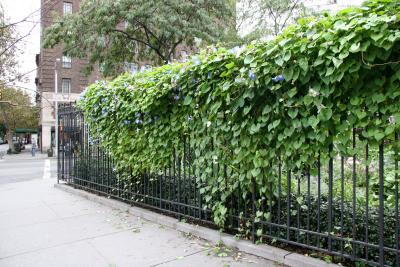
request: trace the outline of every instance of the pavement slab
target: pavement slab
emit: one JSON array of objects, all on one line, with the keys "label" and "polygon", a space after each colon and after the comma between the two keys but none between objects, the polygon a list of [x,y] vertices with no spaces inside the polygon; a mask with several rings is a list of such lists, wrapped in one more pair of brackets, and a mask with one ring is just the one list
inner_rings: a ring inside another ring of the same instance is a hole
[{"label": "pavement slab", "polygon": [[271,261],[236,251],[219,257],[215,252],[218,248],[204,240],[184,235],[177,231],[143,219],[117,209],[113,209],[54,188],[55,178],[43,179],[37,177],[28,181],[4,183],[0,185],[0,267],[67,266],[119,267],[146,266],[206,266],[211,267],[240,266],[281,266]]}]

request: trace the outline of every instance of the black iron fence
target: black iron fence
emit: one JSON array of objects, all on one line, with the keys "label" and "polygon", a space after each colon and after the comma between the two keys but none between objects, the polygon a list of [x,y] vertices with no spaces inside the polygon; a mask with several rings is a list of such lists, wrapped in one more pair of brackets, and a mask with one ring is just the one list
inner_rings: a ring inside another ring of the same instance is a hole
[{"label": "black iron fence", "polygon": [[[358,137],[360,132],[354,128],[352,143],[356,153],[350,157],[341,156],[329,157],[331,151],[335,149],[335,144],[330,144],[325,154],[321,152],[312,168],[301,172],[288,169],[284,162],[276,167],[276,181],[265,184],[265,193],[261,194],[256,190],[241,187],[238,180],[238,189],[225,200],[227,219],[224,223],[225,230],[242,238],[250,239],[254,242],[265,242],[279,246],[290,246],[296,250],[307,249],[307,254],[326,255],[325,259],[339,260],[345,265],[400,266],[399,231],[399,199],[398,154],[395,148],[398,143],[398,134],[393,134],[393,138],[375,145],[362,142]],[[190,146],[190,142],[182,141],[183,153],[173,153],[169,166],[161,170],[145,172],[141,175],[135,176],[128,170],[115,170],[113,158],[99,146],[99,140],[93,139],[80,111],[71,106],[66,105],[59,109],[58,179],[80,188],[164,213],[197,223],[215,227],[209,205],[210,199],[205,199],[201,192],[208,185],[198,180],[195,174],[211,168],[210,175],[226,174],[226,166],[211,162],[204,166],[196,166],[193,162],[193,150]],[[227,187],[226,181],[221,181],[221,188]]]}]

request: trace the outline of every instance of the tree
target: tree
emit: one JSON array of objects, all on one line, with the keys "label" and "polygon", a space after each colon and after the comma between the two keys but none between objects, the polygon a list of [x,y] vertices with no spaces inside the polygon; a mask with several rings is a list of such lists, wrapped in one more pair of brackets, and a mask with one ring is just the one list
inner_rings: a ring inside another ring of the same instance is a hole
[{"label": "tree", "polygon": [[37,107],[33,106],[31,102],[30,98],[28,94],[21,90],[10,88],[0,88],[2,94],[2,98],[0,102],[0,125],[3,124],[5,128],[6,138],[8,142],[10,150],[13,152],[15,151],[12,138],[14,132],[16,128],[36,128],[38,124],[38,111]]},{"label": "tree", "polygon": [[111,75],[122,63],[131,62],[150,61],[155,65],[167,63],[175,57],[180,46],[194,48],[200,41],[204,43],[223,41],[230,30],[234,30],[235,19],[234,15],[235,5],[233,1],[219,0],[156,0],[152,1],[144,0],[84,0],[81,5],[79,12],[61,17],[55,17],[56,23],[46,29],[44,46],[50,48],[62,43],[66,52],[69,56],[80,58],[88,58],[91,66],[98,62],[104,75]]},{"label": "tree", "polygon": [[300,17],[304,17],[313,14],[309,8],[308,10],[300,0],[238,0],[238,23],[241,27],[241,31],[244,36],[244,40],[248,40],[271,36],[277,36],[285,28]]},{"label": "tree", "polygon": [[18,57],[21,52],[17,45],[24,37],[19,36],[16,32],[14,24],[7,24],[7,23],[4,17],[4,12],[0,4],[0,86],[14,81],[20,80],[21,78],[18,72]]}]

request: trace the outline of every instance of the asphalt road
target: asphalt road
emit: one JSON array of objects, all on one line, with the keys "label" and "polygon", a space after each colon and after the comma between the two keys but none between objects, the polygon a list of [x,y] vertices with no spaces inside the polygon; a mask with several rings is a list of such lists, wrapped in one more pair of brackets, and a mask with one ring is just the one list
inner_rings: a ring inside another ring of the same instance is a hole
[{"label": "asphalt road", "polygon": [[[55,177],[56,171],[56,161],[54,158],[50,159],[46,157],[46,155],[37,153],[36,157],[32,157],[30,151],[30,146],[26,146],[25,150],[19,154],[13,155],[5,155],[0,161],[0,184],[5,184],[10,183],[27,181],[37,179],[48,179],[51,177]],[[6,151],[9,145],[0,145],[0,151]]]}]

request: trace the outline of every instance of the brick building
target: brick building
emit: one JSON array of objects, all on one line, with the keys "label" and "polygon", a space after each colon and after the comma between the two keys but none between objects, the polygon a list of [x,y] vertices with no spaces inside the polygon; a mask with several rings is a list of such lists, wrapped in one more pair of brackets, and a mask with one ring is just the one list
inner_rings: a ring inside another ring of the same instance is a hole
[{"label": "brick building", "polygon": [[[92,83],[99,78],[98,71],[87,77],[83,72],[83,68],[86,64],[85,60],[71,58],[63,54],[63,47],[59,45],[53,48],[44,48],[41,46],[40,54],[36,55],[36,63],[38,68],[35,82],[37,87],[37,105],[41,108],[39,124],[40,132],[39,142],[42,152],[43,152],[55,145],[56,103],[61,103],[72,102],[78,99],[79,95],[88,84]],[[43,43],[44,33],[45,28],[51,25],[53,22],[54,13],[56,12],[61,15],[65,15],[79,11],[80,0],[69,0],[65,1],[55,0],[41,0],[41,44]]]}]

